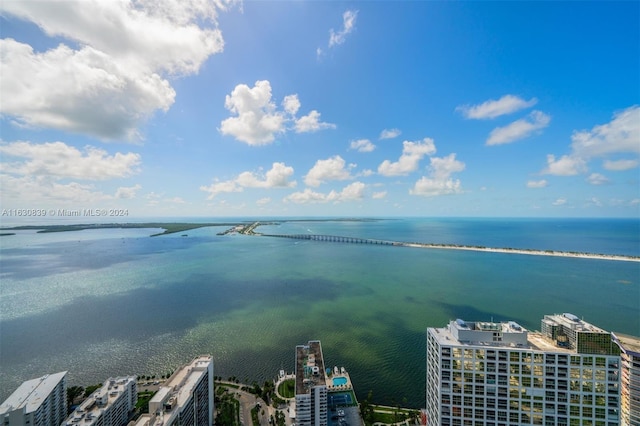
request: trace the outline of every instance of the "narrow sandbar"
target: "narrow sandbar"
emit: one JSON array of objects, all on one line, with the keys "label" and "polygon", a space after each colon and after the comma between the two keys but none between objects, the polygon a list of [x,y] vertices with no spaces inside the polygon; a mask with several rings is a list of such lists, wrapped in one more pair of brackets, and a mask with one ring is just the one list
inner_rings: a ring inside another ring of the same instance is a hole
[{"label": "narrow sandbar", "polygon": [[397,245],[408,247],[440,249],[461,250],[487,252],[543,256],[564,257],[606,260],[640,262],[640,257],[634,256],[598,254],[570,252],[547,250],[521,249],[509,248],[497,248],[459,245],[446,245],[423,243],[397,243]]}]

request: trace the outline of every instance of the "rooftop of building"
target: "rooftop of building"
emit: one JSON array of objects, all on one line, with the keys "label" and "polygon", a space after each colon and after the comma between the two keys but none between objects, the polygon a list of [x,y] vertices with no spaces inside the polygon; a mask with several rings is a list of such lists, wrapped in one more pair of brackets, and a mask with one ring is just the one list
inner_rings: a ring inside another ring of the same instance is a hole
[{"label": "rooftop of building", "polygon": [[589,323],[570,313],[564,313],[562,314],[545,315],[542,321],[548,323],[551,321],[573,330],[580,332],[603,333],[608,333],[608,332],[594,325]]},{"label": "rooftop of building", "polygon": [[640,356],[640,338],[638,337],[628,335],[616,332],[613,333],[615,338],[623,347],[626,352],[635,352],[636,356]]},{"label": "rooftop of building", "polygon": [[566,347],[558,346],[554,340],[547,338],[544,334],[537,332],[530,332],[528,335],[528,341],[531,349],[547,352],[563,353],[570,354],[576,354],[577,350]]},{"label": "rooftop of building", "polygon": [[497,347],[505,347],[512,346],[504,342],[490,342],[468,341],[459,341],[454,335],[450,326],[453,327],[464,330],[479,331],[488,331],[486,330],[477,330],[476,328],[472,328],[475,323],[469,322],[465,322],[465,326],[461,327],[460,323],[453,323],[453,322],[445,327],[438,328],[434,327],[430,327],[429,330],[433,330],[434,332],[433,336],[437,339],[439,344],[444,345],[474,346]]},{"label": "rooftop of building", "polygon": [[300,345],[296,347],[296,395],[309,394],[311,387],[318,386],[326,385],[326,374],[324,366],[324,361],[320,341],[309,341],[307,345]]},{"label": "rooftop of building", "polygon": [[[194,389],[213,362],[211,355],[204,355],[196,358],[193,361],[174,372],[168,380],[159,388],[157,392],[149,402],[150,412],[151,413],[141,416],[135,424],[137,426],[146,426],[148,425],[159,426],[172,422],[174,418],[183,406],[187,403],[191,396]],[[213,380],[212,376],[209,380]]]},{"label": "rooftop of building", "polygon": [[105,381],[102,387],[93,392],[86,400],[82,402],[66,420],[63,424],[68,426],[81,424],[83,426],[89,426],[96,422],[100,417],[126,390],[131,383],[136,384],[137,376],[126,376],[122,377],[110,378]]},{"label": "rooftop of building", "polygon": [[451,325],[461,330],[467,330],[487,332],[491,332],[498,331],[504,333],[527,333],[527,330],[514,321],[501,322],[499,323],[491,321],[492,322],[469,322],[461,319],[457,319],[449,325]]},{"label": "rooftop of building", "polygon": [[[164,384],[160,389],[166,388],[171,395],[176,397],[177,406],[183,406],[190,397],[192,391],[212,361],[212,357],[208,355],[195,358],[193,361],[175,372]],[[159,391],[152,399],[161,396]]]},{"label": "rooftop of building", "polygon": [[[468,322],[460,320],[456,320],[449,323],[448,327],[436,328],[429,328],[435,332],[432,334],[437,340],[440,345],[448,345],[491,348],[524,349],[546,351],[551,351],[559,353],[575,353],[575,350],[563,347],[557,346],[554,341],[546,337],[541,332],[531,332],[512,321],[498,323],[490,322]],[[503,333],[516,333],[514,334],[526,333],[526,345],[524,345],[509,342],[465,341],[460,341],[454,336],[450,327],[466,330],[485,332],[499,331]]]},{"label": "rooftop of building", "polygon": [[5,414],[15,410],[24,408],[26,413],[30,413],[36,411],[57,385],[63,380],[67,373],[67,371],[46,375],[41,377],[23,382],[0,406],[0,414]]}]

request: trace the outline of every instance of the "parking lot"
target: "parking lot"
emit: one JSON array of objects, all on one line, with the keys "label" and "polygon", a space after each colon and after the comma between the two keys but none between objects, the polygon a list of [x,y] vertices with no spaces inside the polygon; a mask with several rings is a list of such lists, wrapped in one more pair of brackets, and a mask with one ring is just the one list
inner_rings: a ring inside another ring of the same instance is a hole
[{"label": "parking lot", "polygon": [[329,426],[362,426],[362,421],[359,414],[358,407],[346,407],[342,408],[338,408],[329,411]]}]

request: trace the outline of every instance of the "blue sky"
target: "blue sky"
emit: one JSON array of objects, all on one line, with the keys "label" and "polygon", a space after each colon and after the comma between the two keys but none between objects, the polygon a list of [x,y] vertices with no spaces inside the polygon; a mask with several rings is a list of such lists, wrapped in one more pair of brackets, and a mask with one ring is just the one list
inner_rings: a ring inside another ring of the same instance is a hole
[{"label": "blue sky", "polygon": [[0,96],[0,194],[3,209],[127,209],[129,219],[165,216],[432,216],[639,217],[640,207],[640,2],[237,2],[194,0],[26,1],[4,0],[0,5]]}]

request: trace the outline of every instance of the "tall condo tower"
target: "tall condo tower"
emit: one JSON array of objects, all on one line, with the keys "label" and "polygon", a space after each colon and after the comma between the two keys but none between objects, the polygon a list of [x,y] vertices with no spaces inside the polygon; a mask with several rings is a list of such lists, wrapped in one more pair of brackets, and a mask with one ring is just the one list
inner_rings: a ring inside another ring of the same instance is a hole
[{"label": "tall condo tower", "polygon": [[126,426],[137,403],[137,376],[127,376],[107,379],[102,386],[96,390],[83,402],[78,406],[61,426]]},{"label": "tall condo tower", "polygon": [[589,424],[595,426],[620,426],[620,351],[609,333],[570,314],[545,315],[541,323],[541,332],[529,332],[515,322],[469,322],[459,319],[452,321],[444,328],[427,328],[427,344],[426,411],[429,426],[471,425],[475,426],[542,425],[568,426]]},{"label": "tall condo tower", "polygon": [[186,426],[212,426],[214,422],[214,390],[213,361],[210,355],[198,357],[175,372],[171,376],[160,388],[149,402],[149,414],[141,416],[134,426],[151,426],[158,425],[169,426],[173,425]]},{"label": "tall condo tower", "polygon": [[327,388],[324,361],[320,341],[309,341],[307,345],[300,345],[296,347],[296,364],[295,398],[296,406],[296,426],[327,426]]},{"label": "tall condo tower", "polygon": [[65,420],[67,407],[66,400],[66,383],[65,379],[67,371],[58,373],[46,375],[39,378],[23,382],[0,406],[0,419],[3,425],[14,426],[58,426]]}]

